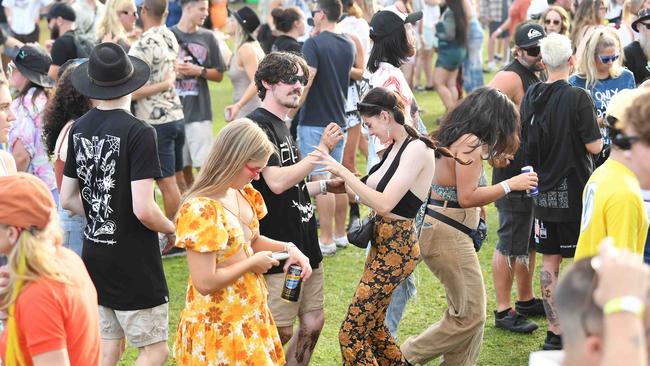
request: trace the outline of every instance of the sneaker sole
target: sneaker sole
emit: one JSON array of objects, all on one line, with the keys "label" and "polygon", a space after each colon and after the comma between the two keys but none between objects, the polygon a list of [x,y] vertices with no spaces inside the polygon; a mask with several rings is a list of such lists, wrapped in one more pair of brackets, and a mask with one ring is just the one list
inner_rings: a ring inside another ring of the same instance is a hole
[{"label": "sneaker sole", "polygon": [[535,326],[532,330],[517,330],[513,329],[503,326],[496,324],[495,323],[495,327],[501,329],[509,331],[514,333],[523,334],[530,334],[532,333],[539,328],[539,326]]}]

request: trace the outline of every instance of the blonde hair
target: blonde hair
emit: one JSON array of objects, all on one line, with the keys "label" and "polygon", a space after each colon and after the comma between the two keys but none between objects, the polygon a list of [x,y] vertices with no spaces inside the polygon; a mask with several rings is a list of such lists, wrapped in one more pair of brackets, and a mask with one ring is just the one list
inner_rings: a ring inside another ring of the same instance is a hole
[{"label": "blonde hair", "polygon": [[581,56],[580,54],[579,62],[577,66],[577,74],[586,80],[586,88],[592,88],[598,81],[598,73],[596,67],[596,58],[603,49],[610,47],[615,47],[617,53],[620,55],[618,59],[612,63],[612,66],[609,71],[610,77],[617,78],[622,74],[623,70],[622,64],[623,52],[618,34],[612,28],[606,27],[601,27],[593,32],[588,40]]},{"label": "blonde hair", "polygon": [[200,171],[194,183],[185,194],[183,202],[196,197],[209,196],[226,191],[235,177],[239,174],[248,161],[267,161],[271,154],[276,152],[276,147],[268,138],[265,132],[251,120],[246,118],[240,118],[228,124],[220,131],[215,140],[203,166]]},{"label": "blonde hair", "polygon": [[237,19],[233,16],[233,21],[235,24],[235,33],[233,41],[234,47],[235,50],[239,50],[240,47],[246,43],[249,42],[256,44],[257,47],[261,47],[257,41],[244,29]]},{"label": "blonde hair", "polygon": [[107,0],[105,4],[105,9],[97,25],[96,34],[97,39],[101,42],[104,37],[105,36],[110,33],[118,39],[126,40],[127,38],[126,31],[119,18],[118,12],[123,11],[127,11],[130,6],[136,7],[134,0]]},{"label": "blonde hair", "polygon": [[547,15],[551,12],[555,12],[559,15],[561,19],[561,23],[560,34],[567,36],[569,36],[570,25],[571,25],[570,21],[570,17],[566,10],[558,5],[553,5],[548,7],[546,11],[542,15],[539,22],[544,28],[545,24],[544,23]]}]

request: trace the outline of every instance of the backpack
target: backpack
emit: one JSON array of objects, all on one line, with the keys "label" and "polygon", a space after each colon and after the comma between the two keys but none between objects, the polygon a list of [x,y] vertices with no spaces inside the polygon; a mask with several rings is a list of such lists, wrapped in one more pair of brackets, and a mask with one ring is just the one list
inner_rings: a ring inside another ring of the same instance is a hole
[{"label": "backpack", "polygon": [[93,49],[97,44],[96,40],[91,36],[84,34],[79,33],[75,30],[73,33],[73,38],[77,54],[77,58],[88,58]]}]

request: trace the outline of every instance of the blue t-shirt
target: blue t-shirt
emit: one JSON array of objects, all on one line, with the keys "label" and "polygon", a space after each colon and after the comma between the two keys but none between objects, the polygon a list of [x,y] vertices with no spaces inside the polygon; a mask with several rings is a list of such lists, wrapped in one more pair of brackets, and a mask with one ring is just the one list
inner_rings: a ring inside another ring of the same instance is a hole
[{"label": "blue t-shirt", "polygon": [[572,75],[569,79],[570,84],[587,90],[591,96],[595,103],[598,118],[604,118],[606,114],[606,110],[612,97],[622,90],[625,89],[634,89],[636,86],[633,73],[625,68],[618,78],[610,78],[599,80],[595,85],[590,88],[586,88],[586,79],[583,78],[577,75]]},{"label": "blue t-shirt", "polygon": [[179,21],[181,17],[182,13],[182,8],[180,0],[169,0],[168,5],[168,14],[166,20],[166,27],[170,28],[176,25]]},{"label": "blue t-shirt", "polygon": [[345,35],[325,31],[305,41],[302,51],[305,59],[309,66],[317,69],[316,75],[299,115],[299,125],[326,127],[330,122],[335,122],[344,128],[345,124],[345,105],[351,69],[353,65],[356,53],[355,44]]}]

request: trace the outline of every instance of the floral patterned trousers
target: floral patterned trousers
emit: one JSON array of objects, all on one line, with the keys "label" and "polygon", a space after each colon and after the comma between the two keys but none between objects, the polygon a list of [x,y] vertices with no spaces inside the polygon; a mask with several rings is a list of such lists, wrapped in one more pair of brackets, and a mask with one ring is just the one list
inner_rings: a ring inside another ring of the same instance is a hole
[{"label": "floral patterned trousers", "polygon": [[414,219],[400,220],[376,216],[373,237],[373,246],[367,258],[363,274],[340,330],[339,339],[344,365],[362,366],[367,365],[407,365],[399,349],[385,325],[385,314],[395,288],[414,271],[419,260],[419,246],[417,242]]}]

